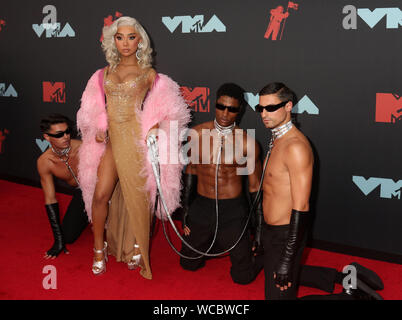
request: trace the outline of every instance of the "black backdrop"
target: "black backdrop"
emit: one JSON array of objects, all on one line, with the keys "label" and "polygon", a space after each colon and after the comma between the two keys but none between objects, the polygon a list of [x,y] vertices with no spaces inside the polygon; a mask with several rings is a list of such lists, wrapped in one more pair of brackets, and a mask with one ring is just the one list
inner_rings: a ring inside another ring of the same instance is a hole
[{"label": "black backdrop", "polygon": [[[289,18],[281,22],[278,40],[264,38],[270,18],[270,10],[282,5],[286,10],[289,0],[256,1],[188,1],[180,0],[159,1],[153,0],[125,1],[13,1],[2,1],[0,16],[0,144],[0,173],[3,178],[23,179],[37,183],[36,160],[44,147],[38,126],[41,116],[53,112],[64,113],[74,120],[86,82],[95,70],[107,65],[100,47],[101,30],[104,24],[122,14],[137,18],[149,33],[153,43],[157,70],[170,76],[181,85],[190,100],[201,94],[205,95],[194,103],[194,124],[213,119],[215,92],[220,83],[231,81],[241,85],[252,98],[268,82],[281,81],[294,90],[302,101],[294,110],[301,129],[311,141],[316,155],[315,185],[312,200],[316,215],[312,238],[318,243],[330,243],[358,249],[355,253],[371,252],[398,259],[402,256],[401,228],[402,224],[401,199],[401,126],[402,102],[399,98],[402,82],[400,75],[402,64],[402,2],[378,0],[294,0],[299,8],[289,8]],[[265,150],[269,133],[253,110],[253,99],[249,99],[249,106],[241,124],[242,128],[255,128],[257,139]],[[61,25],[59,37],[38,33],[46,15],[41,9],[51,3],[57,10],[57,21]],[[204,19],[189,32],[181,31],[190,18],[172,18],[182,16],[193,17],[201,14]],[[183,21],[172,33],[162,21],[162,16],[171,21]],[[358,12],[353,17],[353,6]]]}]

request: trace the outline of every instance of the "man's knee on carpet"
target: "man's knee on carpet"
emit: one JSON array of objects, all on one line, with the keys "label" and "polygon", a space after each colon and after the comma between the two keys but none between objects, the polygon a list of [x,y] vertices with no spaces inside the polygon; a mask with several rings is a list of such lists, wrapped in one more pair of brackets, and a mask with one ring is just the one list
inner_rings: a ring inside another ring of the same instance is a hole
[{"label": "man's knee on carpet", "polygon": [[184,269],[190,271],[196,271],[204,267],[205,265],[205,263],[204,259],[197,260],[182,258],[181,256],[180,261],[180,266]]}]

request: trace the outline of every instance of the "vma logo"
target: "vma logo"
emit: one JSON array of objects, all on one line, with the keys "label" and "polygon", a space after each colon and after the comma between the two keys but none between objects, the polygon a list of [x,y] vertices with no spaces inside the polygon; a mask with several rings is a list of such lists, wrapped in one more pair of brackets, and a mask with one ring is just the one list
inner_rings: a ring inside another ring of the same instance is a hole
[{"label": "vma logo", "polygon": [[352,179],[353,181],[366,196],[372,192],[375,189],[380,186],[380,197],[388,199],[396,198],[400,199],[401,197],[402,179],[396,182],[392,179],[380,178],[371,177],[367,180],[361,176],[353,176]]},{"label": "vma logo", "polygon": [[184,87],[184,86],[180,88],[184,99],[189,106],[194,109],[195,112],[210,112],[210,89],[207,87]]},{"label": "vma logo", "polygon": [[[313,115],[318,115],[319,113],[319,109],[306,94],[303,98],[301,98],[297,104],[293,106],[292,113],[302,114],[305,113]],[[254,111],[255,111],[255,106],[259,104],[259,96],[258,94],[254,95],[253,93],[247,92],[244,95],[244,97],[247,102]]]},{"label": "vma logo", "polygon": [[2,19],[0,19],[0,31],[2,31],[2,30],[6,24],[6,21]]},{"label": "vma logo", "polygon": [[[112,15],[107,16],[109,17],[104,18],[104,26],[110,26],[114,21],[115,20],[123,16],[123,14],[117,11],[115,13],[114,19]],[[103,33],[100,38],[101,43],[103,40]]]},{"label": "vma logo", "polygon": [[5,129],[1,130],[0,128],[0,154],[3,154],[4,153],[4,149],[3,142],[5,141],[6,137],[6,135],[10,134],[8,129]]},{"label": "vma logo", "polygon": [[43,82],[43,101],[46,102],[65,103],[66,101],[65,88],[65,83],[63,82]]},{"label": "vma logo", "polygon": [[385,16],[386,18],[386,29],[398,29],[402,24],[402,11],[398,8],[377,8],[372,11],[367,8],[361,8],[357,9],[354,5],[348,5],[344,7],[342,12],[346,15],[343,20],[343,28],[347,30],[352,29],[357,29],[357,16],[359,16],[371,29],[375,27]]},{"label": "vma logo", "polygon": [[389,93],[376,93],[376,113],[375,120],[376,122],[397,123],[402,124],[402,100],[400,96],[395,94]]},{"label": "vma logo", "polygon": [[69,23],[66,23],[62,30],[61,25],[57,20],[57,11],[55,6],[51,5],[46,5],[42,11],[43,14],[47,14],[43,19],[42,24],[38,25],[39,24],[32,24],[33,29],[39,38],[40,38],[45,31],[46,38],[50,38],[54,37],[58,38],[71,37],[75,37],[75,31],[71,27]]},{"label": "vma logo", "polygon": [[[277,40],[278,35],[280,31],[280,36],[279,40],[282,40],[283,32],[285,27],[286,21],[289,16],[289,9],[298,10],[298,4],[289,0],[287,8],[285,13],[284,7],[280,5],[270,11],[270,18],[268,26],[265,33],[264,38],[269,39],[271,35],[273,41]],[[283,20],[283,25],[282,23]]]},{"label": "vma logo", "polygon": [[204,25],[204,15],[197,15],[193,17],[189,16],[176,16],[172,18],[168,17],[162,17],[162,21],[164,25],[168,28],[168,29],[172,34],[181,23],[181,32],[184,33],[191,33],[189,32],[198,33],[209,33],[214,31],[219,32],[226,32],[226,27],[219,18],[214,14],[209,21]]},{"label": "vma logo", "polygon": [[11,83],[6,90],[6,84],[4,83],[0,83],[0,97],[18,97],[18,95],[16,91],[12,85]]}]

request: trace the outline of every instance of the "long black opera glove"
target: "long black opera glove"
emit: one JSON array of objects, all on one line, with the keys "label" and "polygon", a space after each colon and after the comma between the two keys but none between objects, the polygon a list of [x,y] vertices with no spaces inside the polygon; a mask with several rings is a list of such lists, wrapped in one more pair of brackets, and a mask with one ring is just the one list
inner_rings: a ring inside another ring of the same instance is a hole
[{"label": "long black opera glove", "polygon": [[[254,208],[254,212],[251,213],[252,215],[250,220],[252,232],[254,236],[253,242],[254,252],[256,254],[262,254],[263,252],[263,247],[261,243],[261,232],[263,217],[262,199],[261,194]],[[251,192],[250,195],[251,205],[253,204],[257,195],[257,192]]]},{"label": "long black opera glove", "polygon": [[188,174],[184,174],[183,181],[183,196],[182,194],[183,200],[183,209],[182,226],[183,230],[187,223],[188,213],[190,205],[195,198],[197,193],[197,175]]},{"label": "long black opera glove", "polygon": [[292,211],[289,229],[288,239],[276,269],[276,276],[275,283],[281,287],[288,286],[289,282],[293,283],[293,278],[292,278],[295,259],[299,249],[303,243],[307,235],[311,219],[311,214],[307,211],[304,212],[293,209]]},{"label": "long black opera glove", "polygon": [[62,231],[60,222],[59,207],[58,203],[49,204],[45,205],[51,228],[53,232],[54,239],[54,243],[52,247],[47,251],[47,256],[53,256],[57,257],[61,251],[68,252],[65,246],[65,243]]}]

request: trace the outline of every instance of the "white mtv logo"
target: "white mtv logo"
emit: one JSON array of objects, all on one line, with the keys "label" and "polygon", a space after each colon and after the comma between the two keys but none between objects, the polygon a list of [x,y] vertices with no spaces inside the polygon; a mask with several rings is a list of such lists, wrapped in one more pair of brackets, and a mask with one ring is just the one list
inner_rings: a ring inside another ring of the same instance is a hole
[{"label": "white mtv logo", "polygon": [[392,179],[381,178],[371,177],[367,180],[362,176],[352,176],[352,180],[366,196],[379,186],[380,186],[380,197],[390,199],[394,197],[401,198],[402,179],[396,182]]},{"label": "white mtv logo", "polygon": [[188,33],[192,32],[199,33],[208,33],[213,31],[222,32],[226,32],[226,27],[216,15],[213,15],[211,19],[204,25],[204,15],[195,15],[194,17],[188,16],[176,16],[172,18],[168,17],[162,17],[162,22],[169,30],[172,34],[181,23],[182,27],[182,33]]},{"label": "white mtv logo", "polygon": [[374,28],[378,23],[381,20],[386,16],[386,29],[398,29],[402,24],[402,11],[398,8],[377,8],[372,11],[367,8],[360,8],[356,9],[356,7],[352,5],[348,5],[343,8],[343,13],[347,14],[343,20],[343,29],[357,29],[357,14],[370,28]]},{"label": "white mtv logo", "polygon": [[[292,109],[292,113],[296,113],[300,114],[304,113],[317,115],[319,114],[319,110],[318,108],[306,94]],[[254,111],[255,111],[255,106],[259,104],[259,96],[258,94],[254,95],[253,93],[247,92],[244,95],[244,97],[247,102]]]}]

